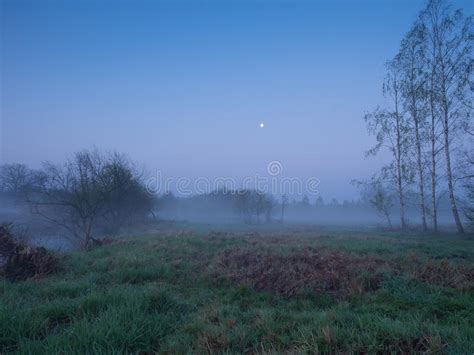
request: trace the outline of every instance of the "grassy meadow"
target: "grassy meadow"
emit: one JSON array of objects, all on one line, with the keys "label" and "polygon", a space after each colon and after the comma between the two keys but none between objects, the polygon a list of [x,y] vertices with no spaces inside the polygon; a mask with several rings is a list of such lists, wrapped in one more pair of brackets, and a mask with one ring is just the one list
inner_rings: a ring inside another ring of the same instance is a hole
[{"label": "grassy meadow", "polygon": [[358,229],[343,229],[296,225],[265,227],[244,227],[196,225],[175,223],[150,226],[139,231],[133,231],[111,243],[88,252],[74,252],[63,257],[61,270],[58,274],[41,279],[12,283],[0,279],[0,353],[162,353],[296,353],[373,352],[474,354],[474,236],[404,234]]}]

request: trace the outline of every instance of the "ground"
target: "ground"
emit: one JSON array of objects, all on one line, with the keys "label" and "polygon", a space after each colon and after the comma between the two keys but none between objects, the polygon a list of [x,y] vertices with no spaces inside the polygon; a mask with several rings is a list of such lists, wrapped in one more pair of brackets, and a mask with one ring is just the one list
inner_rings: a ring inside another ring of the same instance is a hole
[{"label": "ground", "polygon": [[75,252],[64,257],[60,273],[46,278],[15,283],[0,280],[0,352],[39,353],[243,353],[412,352],[474,354],[474,236],[401,234],[349,228],[325,228],[313,226],[235,227],[162,223],[127,235],[110,244],[88,252]]}]

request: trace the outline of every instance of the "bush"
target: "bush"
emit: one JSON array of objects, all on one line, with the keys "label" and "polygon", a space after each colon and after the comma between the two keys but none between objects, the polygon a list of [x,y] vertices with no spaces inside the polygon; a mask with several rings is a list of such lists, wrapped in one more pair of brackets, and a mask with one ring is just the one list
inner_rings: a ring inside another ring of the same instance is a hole
[{"label": "bush", "polygon": [[35,248],[18,241],[11,235],[9,226],[3,224],[0,228],[0,275],[11,281],[19,281],[34,277],[41,277],[55,272],[58,268],[58,258],[53,255],[43,248]]}]

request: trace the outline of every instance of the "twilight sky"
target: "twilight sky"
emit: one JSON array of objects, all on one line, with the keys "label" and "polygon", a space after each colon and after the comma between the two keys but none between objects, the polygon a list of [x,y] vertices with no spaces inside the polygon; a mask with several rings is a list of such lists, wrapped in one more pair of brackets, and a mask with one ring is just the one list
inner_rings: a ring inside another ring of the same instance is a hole
[{"label": "twilight sky", "polygon": [[[221,176],[239,179],[257,174],[265,175],[268,162],[278,160],[283,166],[283,176],[303,178],[316,177],[321,181],[319,190],[324,198],[354,198],[357,194],[350,185],[350,179],[368,177],[383,161],[383,157],[364,159],[363,152],[373,144],[373,138],[367,136],[362,114],[380,103],[384,64],[396,51],[400,40],[424,4],[424,0],[248,1],[91,1],[81,0],[43,1],[1,0],[1,142],[0,162],[22,162],[37,167],[44,160],[59,162],[78,150],[95,146],[103,150],[119,150],[146,167],[149,172],[161,171],[166,177],[213,178]],[[470,1],[459,0],[454,3],[472,13]]]}]

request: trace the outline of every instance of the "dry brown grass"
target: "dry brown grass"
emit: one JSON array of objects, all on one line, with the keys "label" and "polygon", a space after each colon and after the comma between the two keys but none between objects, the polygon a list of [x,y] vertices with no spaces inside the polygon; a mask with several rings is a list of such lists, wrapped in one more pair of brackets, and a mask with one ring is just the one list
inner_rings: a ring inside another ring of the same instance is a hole
[{"label": "dry brown grass", "polygon": [[[302,293],[329,293],[340,299],[377,289],[386,274],[404,275],[426,283],[446,287],[466,290],[474,288],[474,269],[454,264],[445,259],[441,261],[432,259],[424,260],[412,255],[404,263],[390,259],[386,260],[373,256],[361,256],[342,251],[327,249],[318,249],[311,247],[295,248],[287,255],[283,255],[268,248],[269,240],[254,250],[235,248],[224,251],[219,258],[220,270],[226,277],[240,284],[247,284],[257,291],[262,291],[286,297],[292,297]],[[249,246],[256,247],[251,242]]]},{"label": "dry brown grass", "polygon": [[286,256],[282,255],[266,254],[236,248],[225,251],[221,256],[220,264],[225,275],[236,282],[251,285],[256,291],[265,291],[288,297],[294,296],[303,292],[327,292],[341,298],[357,293],[361,293],[369,289],[375,289],[382,279],[382,275],[387,263],[377,258],[366,256],[358,256],[338,251],[327,251],[323,253],[317,253],[308,248]]},{"label": "dry brown grass", "polygon": [[58,259],[44,248],[36,248],[17,241],[11,234],[8,226],[0,226],[0,275],[11,281],[15,281],[24,280],[30,278],[39,278],[55,272],[58,268]]},{"label": "dry brown grass", "polygon": [[402,271],[407,272],[412,277],[423,282],[439,286],[467,290],[474,288],[474,268],[465,266],[456,265],[446,259],[436,260],[432,258],[427,261],[422,261],[417,255],[411,255],[405,266],[400,267]]}]

